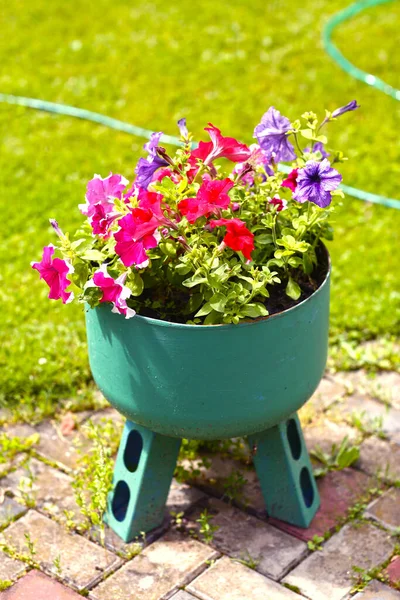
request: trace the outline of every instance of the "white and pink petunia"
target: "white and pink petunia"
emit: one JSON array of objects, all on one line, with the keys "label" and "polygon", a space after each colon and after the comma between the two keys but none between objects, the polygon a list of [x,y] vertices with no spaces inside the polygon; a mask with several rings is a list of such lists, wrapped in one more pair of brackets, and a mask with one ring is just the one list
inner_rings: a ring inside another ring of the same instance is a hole
[{"label": "white and pink petunia", "polygon": [[127,275],[127,271],[114,280],[109,274],[107,270],[107,266],[104,263],[94,274],[92,279],[87,282],[85,289],[92,287],[96,287],[102,290],[102,296],[99,303],[109,302],[113,304],[112,312],[122,314],[128,319],[132,317],[136,314],[134,310],[128,307],[126,301],[131,295],[131,291],[128,287],[124,285]]},{"label": "white and pink petunia", "polygon": [[48,285],[50,289],[48,297],[50,299],[62,299],[63,304],[66,304],[72,301],[74,297],[73,292],[67,292],[66,289],[72,282],[66,276],[74,271],[73,266],[63,259],[57,258],[52,258],[54,251],[54,246],[50,244],[43,248],[43,254],[41,262],[32,262],[31,266],[39,272],[40,276]]},{"label": "white and pink petunia", "polygon": [[86,203],[79,205],[80,211],[86,216],[91,217],[95,211],[95,206],[101,204],[104,208],[105,212],[109,213],[112,209],[115,199],[121,199],[122,193],[128,184],[129,183],[127,179],[120,175],[110,173],[109,177],[103,178],[99,175],[95,174],[93,179],[88,182],[86,194]]}]

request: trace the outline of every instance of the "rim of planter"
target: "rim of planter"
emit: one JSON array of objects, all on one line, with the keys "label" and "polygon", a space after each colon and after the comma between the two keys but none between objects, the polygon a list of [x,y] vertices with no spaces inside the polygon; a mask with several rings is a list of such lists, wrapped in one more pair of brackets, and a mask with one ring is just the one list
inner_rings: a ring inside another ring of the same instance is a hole
[{"label": "rim of planter", "polygon": [[326,284],[330,277],[332,266],[329,252],[326,246],[321,241],[320,243],[327,260],[327,270],[323,280],[317,289],[306,298],[297,304],[289,308],[274,314],[240,322],[238,324],[228,323],[204,325],[200,324],[188,324],[162,320],[137,314],[132,318],[142,320],[153,324],[165,327],[186,328],[186,329],[190,328],[199,330],[220,327],[224,329],[241,327],[252,326],[261,321],[281,318],[290,312],[298,310],[319,293]]}]

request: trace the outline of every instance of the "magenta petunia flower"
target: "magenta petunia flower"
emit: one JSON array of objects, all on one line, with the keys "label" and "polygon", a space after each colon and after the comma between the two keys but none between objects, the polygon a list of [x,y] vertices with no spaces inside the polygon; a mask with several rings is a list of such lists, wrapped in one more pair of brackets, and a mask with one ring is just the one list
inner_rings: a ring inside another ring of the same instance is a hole
[{"label": "magenta petunia flower", "polygon": [[298,168],[294,169],[289,173],[287,178],[283,180],[282,184],[282,187],[286,187],[290,189],[291,191],[295,191],[297,184]]},{"label": "magenta petunia flower", "polygon": [[120,230],[113,235],[116,241],[115,251],[120,257],[124,265],[128,267],[134,265],[138,268],[143,268],[147,266],[149,262],[146,250],[157,247],[161,237],[157,229],[160,223],[151,210],[142,208],[135,208],[127,215],[119,220]]},{"label": "magenta petunia flower", "polygon": [[293,146],[288,139],[287,133],[291,128],[290,121],[277,110],[271,106],[261,119],[261,123],[257,125],[254,131],[254,136],[258,141],[261,148],[274,157],[274,162],[285,161],[293,161],[296,157]]},{"label": "magenta petunia flower", "polygon": [[113,304],[112,312],[125,315],[126,319],[133,317],[136,313],[134,310],[128,307],[126,301],[131,295],[131,291],[128,287],[124,285],[127,276],[127,272],[124,273],[115,280],[110,276],[107,270],[107,267],[104,263],[94,274],[92,279],[87,282],[85,289],[92,287],[97,287],[101,289],[102,295],[99,303],[109,302]]},{"label": "magenta petunia flower", "polygon": [[182,215],[185,215],[189,223],[193,223],[199,218],[203,216],[209,216],[212,214],[220,215],[222,209],[226,209],[230,203],[230,198],[228,194],[229,190],[233,187],[234,183],[231,179],[227,178],[223,180],[207,180],[202,183],[195,198],[190,198],[182,200],[178,203],[178,208]]},{"label": "magenta petunia flower", "polygon": [[292,198],[302,203],[308,201],[312,202],[323,209],[331,203],[331,192],[337,189],[342,179],[340,173],[331,167],[328,160],[325,159],[320,162],[308,161],[304,168],[298,170],[297,181],[297,186]]},{"label": "magenta petunia flower", "polygon": [[118,213],[114,213],[111,209],[108,213],[107,208],[102,204],[98,204],[94,206],[94,210],[93,214],[89,218],[89,222],[92,227],[94,234],[106,239],[110,236],[110,228],[112,224],[118,216]]},{"label": "magenta petunia flower", "polygon": [[54,252],[54,246],[51,244],[43,248],[43,254],[41,262],[31,262],[31,266],[39,272],[40,276],[48,285],[50,289],[48,297],[50,299],[62,299],[63,304],[66,304],[72,301],[74,297],[73,292],[66,292],[66,288],[71,284],[71,281],[67,279],[67,275],[74,272],[73,266],[63,259],[57,258],[52,259]]},{"label": "magenta petunia flower", "polygon": [[[211,165],[212,161],[218,158],[222,157],[235,162],[239,162],[246,161],[251,154],[250,149],[244,144],[239,142],[234,138],[222,136],[221,131],[210,123],[209,127],[205,128],[211,137],[211,142],[205,142],[201,141],[196,149],[192,151],[189,161],[193,168],[194,174],[197,170],[196,168],[197,159],[201,159],[206,165]],[[190,176],[193,173],[189,172]]]},{"label": "magenta petunia flower", "polygon": [[150,140],[143,147],[148,153],[148,158],[140,158],[136,167],[135,172],[137,176],[135,182],[139,186],[146,189],[151,182],[153,178],[155,171],[162,167],[166,167],[169,166],[167,161],[159,156],[156,149],[159,144],[160,139],[163,134],[162,132],[156,132],[151,134]]},{"label": "magenta petunia flower", "polygon": [[79,205],[79,208],[82,213],[90,218],[95,212],[95,206],[101,204],[107,213],[112,210],[116,198],[121,199],[123,191],[129,183],[127,179],[120,175],[110,173],[110,175],[104,179],[99,175],[95,174],[93,179],[88,182],[86,196],[86,204]]},{"label": "magenta petunia flower", "polygon": [[287,207],[287,201],[278,197],[274,197],[268,201],[269,204],[275,207],[277,212],[281,212],[281,211],[286,209]]}]

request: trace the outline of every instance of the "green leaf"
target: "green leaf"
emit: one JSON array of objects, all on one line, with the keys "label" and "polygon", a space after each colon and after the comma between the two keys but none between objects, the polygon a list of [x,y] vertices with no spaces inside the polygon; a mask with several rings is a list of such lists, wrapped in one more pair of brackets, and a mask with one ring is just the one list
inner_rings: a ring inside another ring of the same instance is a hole
[{"label": "green leaf", "polygon": [[205,282],[208,280],[204,277],[199,275],[193,275],[192,277],[185,280],[182,283],[183,286],[190,288]]},{"label": "green leaf", "polygon": [[212,296],[212,297],[209,302],[209,303],[213,310],[222,313],[224,312],[227,299],[222,293],[217,293]]},{"label": "green leaf", "polygon": [[199,317],[208,315],[213,310],[209,302],[206,302],[195,315],[195,317]]},{"label": "green leaf", "polygon": [[269,314],[267,310],[263,304],[259,303],[250,303],[241,308],[241,314],[252,318],[263,317],[268,315]]},{"label": "green leaf", "polygon": [[273,238],[271,234],[259,234],[261,235],[257,235],[255,238],[256,243],[260,245],[267,245],[273,242]]},{"label": "green leaf", "polygon": [[289,277],[288,283],[286,289],[286,294],[291,298],[294,300],[298,300],[301,295],[301,289],[297,283],[291,278],[293,277]]},{"label": "green leaf", "polygon": [[95,249],[90,249],[85,251],[81,257],[82,259],[92,261],[102,262],[105,260],[106,256],[101,252]]},{"label": "green leaf", "polygon": [[302,264],[302,259],[298,257],[291,257],[288,259],[288,263],[291,267],[296,268]]},{"label": "green leaf", "polygon": [[180,262],[175,268],[176,272],[180,275],[187,275],[191,270],[192,269],[190,265]]},{"label": "green leaf", "polygon": [[144,287],[144,282],[142,278],[138,272],[131,270],[131,271],[126,282],[126,286],[131,290],[133,296],[139,296],[142,294]]},{"label": "green leaf", "polygon": [[186,315],[195,312],[200,306],[204,299],[203,294],[199,293],[195,293],[190,297],[188,302],[186,306],[182,312]]},{"label": "green leaf", "polygon": [[309,254],[304,254],[303,257],[303,267],[305,274],[309,275],[313,272],[313,268],[314,266]]},{"label": "green leaf", "polygon": [[327,144],[327,140],[328,141],[326,136],[324,135],[318,135],[320,136],[316,137],[317,138],[315,139],[323,144]]},{"label": "green leaf", "polygon": [[221,316],[218,312],[214,311],[212,311],[206,318],[204,321],[204,325],[209,325],[221,323]]},{"label": "green leaf", "polygon": [[305,130],[300,130],[301,135],[305,138],[311,140],[313,137],[313,131],[310,129],[303,129]]}]

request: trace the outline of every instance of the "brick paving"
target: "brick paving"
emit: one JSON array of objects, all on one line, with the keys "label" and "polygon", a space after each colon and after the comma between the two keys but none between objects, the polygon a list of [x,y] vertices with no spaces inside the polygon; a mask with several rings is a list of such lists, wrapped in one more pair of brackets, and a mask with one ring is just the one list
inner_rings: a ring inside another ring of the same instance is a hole
[{"label": "brick paving", "polygon": [[[371,377],[361,371],[325,376],[310,402],[299,412],[308,449],[319,447],[327,453],[347,435],[352,444],[360,445],[360,460],[349,468],[330,472],[317,481],[321,499],[321,508],[307,530],[268,518],[249,451],[236,452],[234,446],[224,454],[209,454],[210,466],[200,466],[200,472],[187,483],[173,481],[167,503],[165,521],[160,528],[128,545],[106,527],[105,547],[101,547],[98,528],[81,533],[67,529],[64,511],[68,511],[78,525],[83,520],[75,501],[72,485],[80,454],[91,447],[83,425],[90,417],[97,424],[111,418],[119,432],[123,421],[113,408],[70,415],[63,422],[45,421],[36,426],[17,424],[0,428],[11,436],[25,437],[39,432],[40,439],[33,452],[17,454],[10,462],[0,464],[0,591],[0,600],[74,600],[84,595],[94,600],[292,600],[303,598],[316,600],[400,600],[400,557],[397,543],[400,528],[400,373],[380,373]],[[197,520],[206,508],[217,531],[207,544]],[[362,415],[364,430],[354,427],[353,413]],[[354,584],[368,583],[363,590],[355,593]],[[380,578],[369,582],[367,572]],[[310,542],[321,549],[312,552]]]}]

